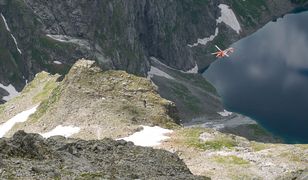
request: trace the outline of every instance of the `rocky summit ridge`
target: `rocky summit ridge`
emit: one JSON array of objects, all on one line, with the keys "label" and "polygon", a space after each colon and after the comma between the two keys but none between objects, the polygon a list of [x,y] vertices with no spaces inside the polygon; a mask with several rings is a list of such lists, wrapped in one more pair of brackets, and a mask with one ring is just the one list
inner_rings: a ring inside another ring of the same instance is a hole
[{"label": "rocky summit ridge", "polygon": [[[80,132],[76,133],[72,137],[87,139],[100,139],[105,137],[114,138],[124,137],[138,130],[140,125],[148,125],[153,126],[158,125],[166,128],[177,127],[176,121],[179,121],[174,103],[160,97],[154,85],[148,80],[144,78],[129,74],[123,71],[116,71],[112,70],[104,71],[96,65],[94,61],[84,60],[84,59],[77,62],[61,82],[57,82],[60,76],[54,75],[49,75],[45,73],[38,74],[36,79],[28,84],[19,97],[15,98],[13,104],[22,104],[22,102],[28,102],[26,107],[19,107],[10,103],[2,105],[1,121],[4,122],[13,117],[11,111],[17,108],[21,111],[27,110],[36,105],[40,104],[37,108],[36,112],[30,116],[26,122],[15,125],[6,135],[10,136],[18,129],[22,129],[27,132],[38,133],[44,133],[50,131],[59,125],[80,128]],[[42,88],[41,93],[34,90],[38,88]],[[40,85],[38,82],[44,82]]]}]

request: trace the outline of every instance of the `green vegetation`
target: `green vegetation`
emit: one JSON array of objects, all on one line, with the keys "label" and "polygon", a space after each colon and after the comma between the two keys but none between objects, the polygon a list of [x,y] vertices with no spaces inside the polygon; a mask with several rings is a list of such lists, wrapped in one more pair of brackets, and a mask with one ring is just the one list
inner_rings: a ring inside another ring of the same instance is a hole
[{"label": "green vegetation", "polygon": [[200,88],[205,91],[208,92],[209,92],[215,95],[219,95],[218,94],[214,86],[210,83],[203,77],[199,74],[196,74],[182,73],[178,71],[172,70],[168,73],[174,77],[185,80],[189,82],[193,85]]},{"label": "green vegetation", "polygon": [[5,109],[5,105],[1,104],[0,107],[0,116],[2,114]]},{"label": "green vegetation", "polygon": [[103,178],[104,174],[100,172],[90,172],[86,173],[82,173],[79,178],[77,178],[78,180],[85,179],[99,179]]},{"label": "green vegetation", "polygon": [[156,116],[156,118],[155,116],[153,120],[155,124],[156,125],[157,125],[167,129],[177,129],[181,127],[181,126],[172,121],[172,120],[162,116]]},{"label": "green vegetation", "polygon": [[32,98],[32,100],[35,104],[36,103],[40,102],[48,98],[52,91],[57,87],[57,83],[54,81],[48,81],[45,86],[44,86],[42,91],[37,94],[37,95]]},{"label": "green vegetation", "polygon": [[231,6],[235,13],[240,16],[245,26],[256,26],[261,17],[262,13],[262,11],[268,10],[268,8],[265,0],[250,0],[244,1],[232,0],[231,2]]},{"label": "green vegetation", "polygon": [[257,151],[261,151],[262,150],[270,148],[268,147],[270,146],[264,143],[255,142],[251,142],[250,144],[252,149],[256,152]]},{"label": "green vegetation", "polygon": [[36,112],[29,117],[30,121],[35,121],[37,120],[45,114],[48,108],[50,108],[58,101],[61,96],[61,88],[62,87],[58,86],[54,89],[53,89],[52,93],[49,98],[43,101],[39,106]]},{"label": "green vegetation", "polygon": [[228,41],[230,41],[226,34],[222,33],[219,33],[215,38],[214,40],[209,43],[213,44],[210,46],[210,52],[215,52],[216,50],[215,46],[213,45],[217,45],[223,49],[227,48],[226,45],[226,44],[230,44],[230,42]]},{"label": "green vegetation", "polygon": [[[175,128],[179,126],[174,123],[172,119],[167,116],[169,108],[171,105],[169,101],[162,99],[156,91],[151,82],[144,78],[129,74],[124,71],[117,71],[113,70],[103,71],[99,69],[93,69],[83,68],[81,64],[81,67],[75,68],[72,69],[67,76],[71,79],[77,79],[73,83],[77,83],[76,87],[81,87],[88,92],[95,93],[96,95],[110,96],[121,100],[108,105],[111,110],[115,109],[115,114],[124,117],[128,121],[124,123],[149,123],[152,125],[158,125],[167,128]],[[142,101],[145,100],[150,107],[145,108]],[[75,78],[75,74],[82,75]],[[65,79],[64,82],[65,84],[68,79]],[[102,104],[103,108],[106,104]],[[106,103],[110,103],[108,100]]]},{"label": "green vegetation", "polygon": [[255,180],[259,180],[264,179],[255,175],[245,174],[247,172],[235,172],[231,174],[230,178],[233,180],[249,180],[253,179]]},{"label": "green vegetation", "polygon": [[300,150],[304,150],[308,149],[308,144],[296,144],[295,146],[298,148],[302,149]]},{"label": "green vegetation", "polygon": [[35,95],[33,95],[32,100],[32,102],[36,104],[48,98],[52,91],[60,84],[56,82],[56,79],[60,76],[58,75],[50,75],[49,73],[45,72],[40,72],[42,73],[38,73],[34,79],[30,83],[26,85],[22,92],[22,96],[32,91],[36,88],[39,88],[39,92]]},{"label": "green vegetation", "polygon": [[134,104],[126,104],[122,106],[121,105],[119,112],[128,112],[130,115],[135,116],[140,116],[145,115],[145,112],[141,110],[143,109],[139,108]]},{"label": "green vegetation", "polygon": [[33,48],[31,52],[32,58],[36,60],[39,64],[44,65],[46,60],[50,59],[49,58],[48,54],[46,53],[41,52],[40,50],[36,49]]},{"label": "green vegetation", "polygon": [[217,156],[213,157],[213,160],[216,162],[223,164],[230,164],[241,165],[245,165],[249,164],[249,161],[245,160],[242,158],[238,157],[234,155],[230,155],[228,156]]},{"label": "green vegetation", "polygon": [[171,91],[174,95],[177,98],[181,99],[187,108],[193,112],[197,113],[201,111],[201,107],[199,107],[200,101],[197,97],[193,96],[191,92],[190,92],[188,88],[181,84],[176,82],[169,82],[173,85],[170,86],[171,90]]},{"label": "green vegetation", "polygon": [[286,158],[290,160],[291,161],[299,162],[303,161],[303,156],[304,158],[306,154],[298,153],[299,152],[284,151],[286,152],[281,152],[283,153],[279,154],[279,157],[284,158]]},{"label": "green vegetation", "polygon": [[248,128],[252,130],[254,135],[257,136],[266,136],[270,135],[264,128],[257,124],[252,124],[248,125]]},{"label": "green vegetation", "polygon": [[47,80],[47,79],[49,75],[49,73],[45,72],[40,72],[42,73],[38,73],[35,77],[30,83],[26,85],[22,92],[23,94],[29,92],[33,89],[39,86],[39,84],[40,84]]},{"label": "green vegetation", "polygon": [[186,128],[179,131],[179,142],[183,142],[186,146],[197,148],[202,150],[206,150],[210,149],[219,150],[223,148],[227,148],[230,149],[236,146],[237,146],[237,142],[233,139],[224,135],[219,135],[212,138],[214,139],[211,140],[203,141],[199,138],[202,133],[207,131],[203,128]]},{"label": "green vegetation", "polygon": [[236,141],[230,138],[220,138],[213,140],[204,142],[201,146],[202,149],[212,149],[219,150],[223,148],[227,148],[230,149],[236,146],[237,146],[237,145]]}]

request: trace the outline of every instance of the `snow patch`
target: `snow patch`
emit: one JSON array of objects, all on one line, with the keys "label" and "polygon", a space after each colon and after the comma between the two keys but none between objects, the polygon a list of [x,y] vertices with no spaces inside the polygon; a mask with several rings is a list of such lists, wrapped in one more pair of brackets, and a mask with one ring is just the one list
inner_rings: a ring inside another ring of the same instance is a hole
[{"label": "snow patch", "polygon": [[224,117],[226,117],[232,115],[232,112],[230,112],[226,110],[222,111],[224,112],[216,112],[219,114]]},{"label": "snow patch", "polygon": [[[237,19],[235,14],[231,8],[227,5],[225,4],[221,4],[218,6],[221,10],[221,15],[216,21],[217,24],[224,22],[225,24],[229,26],[235,31],[239,34],[241,30],[241,28],[240,24]],[[188,44],[189,47],[194,47],[200,45],[205,45],[209,42],[213,41],[214,40],[216,36],[218,36],[219,31],[218,27],[216,27],[215,32],[215,34],[210,36],[211,37],[207,37],[200,39],[198,39],[196,43],[192,44]]]},{"label": "snow patch", "polygon": [[205,45],[209,42],[212,41],[213,41],[218,34],[219,32],[219,30],[216,26],[215,33],[216,34],[209,36],[211,37],[207,37],[202,39],[198,39],[197,42],[191,45],[192,44],[188,44],[189,47],[194,47],[200,45],[198,44]]},{"label": "snow patch", "polygon": [[13,34],[11,34],[11,36],[13,39],[16,46],[16,48],[21,55],[22,53],[20,49],[19,49],[17,41]]},{"label": "snow patch", "polygon": [[10,33],[10,29],[5,18],[1,12],[1,16],[5,24],[5,26],[8,32],[9,31]]},{"label": "snow patch", "polygon": [[8,92],[9,94],[8,96],[4,96],[2,99],[6,101],[7,101],[17,96],[18,94],[19,96],[19,93],[15,88],[13,85],[9,84],[8,86],[4,86],[4,85],[0,83],[0,88],[1,88]]},{"label": "snow patch", "polygon": [[53,61],[54,64],[59,64],[59,65],[63,63],[59,61]]},{"label": "snow patch", "polygon": [[225,128],[225,125],[220,123],[214,122],[207,122],[202,124],[199,126],[206,128],[210,128],[215,130],[219,130]]},{"label": "snow patch", "polygon": [[[19,53],[22,54],[21,50],[19,49],[17,41],[13,34],[11,32],[11,36],[14,41],[14,42]],[[5,18],[1,12],[1,16],[3,20],[6,27],[6,30],[10,32],[12,31],[10,29]]]},{"label": "snow patch", "polygon": [[160,142],[169,138],[171,137],[165,136],[165,134],[174,132],[171,130],[162,128],[158,126],[152,127],[146,126],[142,126],[143,128],[144,129],[140,131],[135,133],[132,135],[124,138],[118,139],[116,140],[121,140],[130,141],[134,143],[135,145],[144,146],[151,146],[149,147],[160,145]]},{"label": "snow patch", "polygon": [[[194,66],[191,70],[185,71],[179,70],[171,67],[163,63],[156,58],[154,57],[150,57],[150,59],[163,66],[169,69],[180,72],[185,73],[198,73],[198,66],[196,62],[195,64],[195,68]],[[164,73],[166,73],[160,70],[158,70]],[[173,76],[172,79],[174,79]]]},{"label": "snow patch", "polygon": [[198,68],[197,62],[195,65],[196,66],[191,69],[187,71],[184,72],[186,73],[197,74],[199,69]]},{"label": "snow patch", "polygon": [[69,137],[74,134],[78,133],[80,130],[80,128],[78,127],[68,126],[64,126],[60,125],[56,127],[52,130],[46,133],[40,134],[41,135],[45,138],[48,138],[52,136],[56,136],[58,135],[66,137],[66,138]]},{"label": "snow patch", "polygon": [[241,30],[240,24],[239,23],[234,12],[233,11],[228,5],[224,4],[221,4],[218,6],[221,10],[221,17],[220,17],[216,20],[218,24],[219,23],[224,22],[225,24],[229,26],[239,34]]},{"label": "snow patch", "polygon": [[25,80],[26,86],[28,84],[28,80],[23,76],[23,79]]},{"label": "snow patch", "polygon": [[150,59],[159,64],[168,68],[172,70],[178,71],[180,71],[167,65],[158,60],[156,57],[150,57]]},{"label": "snow patch", "polygon": [[148,77],[149,79],[153,77],[154,75],[164,77],[168,79],[172,79],[173,80],[174,78],[168,74],[157,68],[153,66],[151,66],[151,68],[149,72],[148,73]]},{"label": "snow patch", "polygon": [[25,122],[31,114],[35,113],[35,112],[37,109],[38,105],[36,105],[36,106],[28,110],[22,112],[16,115],[12,118],[6,122],[0,125],[0,138],[2,138],[6,133],[12,129],[12,128],[16,123]]},{"label": "snow patch", "polygon": [[90,49],[90,45],[88,41],[83,39],[80,39],[64,35],[55,35],[47,34],[45,35],[57,41],[65,43],[71,43],[86,47],[88,49]]}]

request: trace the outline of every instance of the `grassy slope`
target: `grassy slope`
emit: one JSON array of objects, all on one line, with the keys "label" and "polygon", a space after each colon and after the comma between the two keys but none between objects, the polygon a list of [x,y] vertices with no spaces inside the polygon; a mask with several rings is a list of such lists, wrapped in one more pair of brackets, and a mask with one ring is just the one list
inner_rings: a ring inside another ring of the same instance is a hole
[{"label": "grassy slope", "polygon": [[6,103],[1,105],[0,106],[0,118],[1,122],[4,122],[11,118],[18,113],[31,108],[32,107],[47,99],[51,94],[51,93],[55,87],[56,88],[59,84],[55,81],[59,78],[59,75],[49,75],[51,74],[44,72],[40,72],[42,73],[37,74],[35,79],[28,84],[26,86],[20,94],[20,95],[12,99]]},{"label": "grassy slope", "polygon": [[212,129],[200,128],[187,128],[177,130],[172,134],[170,139],[160,147],[177,153],[185,162],[193,173],[199,175],[207,175],[214,179],[262,179],[266,178],[273,179],[290,179],[307,168],[308,160],[306,155],[308,151],[308,145],[306,144],[291,145],[283,144],[261,143],[250,141],[244,138],[228,134],[220,133]]}]

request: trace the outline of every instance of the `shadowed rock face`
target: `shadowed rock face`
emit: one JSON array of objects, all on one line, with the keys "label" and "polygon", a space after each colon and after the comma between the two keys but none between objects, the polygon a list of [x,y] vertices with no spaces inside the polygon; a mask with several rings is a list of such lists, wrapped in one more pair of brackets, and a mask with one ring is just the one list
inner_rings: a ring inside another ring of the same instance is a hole
[{"label": "shadowed rock face", "polygon": [[0,158],[1,156],[0,166],[1,178],[9,178],[16,177],[28,179],[47,178],[69,178],[100,179],[102,178],[113,179],[123,178],[136,179],[208,179],[192,175],[190,171],[178,156],[169,152],[162,150],[155,150],[151,148],[139,147],[124,141],[116,141],[108,139],[89,141],[74,139],[66,139],[63,137],[55,137],[47,139],[43,139],[39,134],[28,134],[22,131],[18,131],[12,138],[6,139],[0,139]]},{"label": "shadowed rock face", "polygon": [[[288,0],[264,0],[260,3],[251,3],[248,7],[241,1],[234,0],[226,2],[217,0],[205,1],[188,0],[184,1],[158,0],[134,0],[130,1],[86,0],[81,1],[57,0],[52,1],[34,0],[2,0],[0,4],[0,11],[5,18],[10,31],[6,29],[4,20],[0,19],[0,40],[1,60],[0,82],[13,82],[19,91],[25,83],[23,76],[27,79],[33,79],[34,74],[43,70],[51,72],[58,72],[65,73],[72,64],[80,58],[96,59],[103,67],[125,70],[133,74],[145,75],[150,67],[150,56],[156,57],[165,64],[177,69],[188,70],[195,66],[196,61],[201,70],[208,66],[215,58],[207,55],[211,50],[211,43],[192,48],[187,45],[197,42],[198,38],[209,37],[215,33],[216,26],[219,26],[219,34],[214,42],[225,46],[252,32],[266,22],[291,10],[295,6]],[[228,4],[234,11],[242,28],[242,33],[238,34],[224,23],[217,24],[216,19],[220,18],[221,12],[218,5],[222,3]],[[19,53],[11,34],[15,37],[21,53]],[[62,64],[54,63],[54,61],[62,62]]]}]

